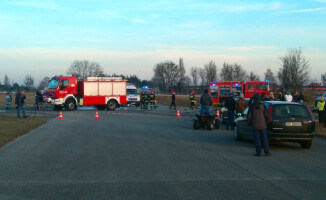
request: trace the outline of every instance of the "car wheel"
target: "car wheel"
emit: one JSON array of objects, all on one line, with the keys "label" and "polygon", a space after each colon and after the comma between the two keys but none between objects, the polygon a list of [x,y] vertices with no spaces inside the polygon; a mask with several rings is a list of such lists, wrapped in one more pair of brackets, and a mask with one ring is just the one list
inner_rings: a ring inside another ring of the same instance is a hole
[{"label": "car wheel", "polygon": [[220,125],[220,121],[221,120],[217,119],[215,121],[215,129],[219,129]]},{"label": "car wheel", "polygon": [[233,138],[236,140],[241,140],[241,138],[239,134],[238,127],[236,126],[234,126],[233,131]]},{"label": "car wheel", "polygon": [[301,147],[301,148],[306,149],[310,149],[312,145],[312,141],[305,141],[300,143]]},{"label": "car wheel", "polygon": [[117,104],[116,100],[110,100],[107,105],[107,109],[110,110],[115,110],[117,108]]},{"label": "car wheel", "polygon": [[193,125],[194,130],[195,129],[199,129],[199,125],[200,127],[199,122],[198,120],[194,120]]},{"label": "car wheel", "polygon": [[74,101],[75,100],[68,100],[65,104],[65,106],[66,110],[71,111],[75,110],[76,109],[76,105]]}]

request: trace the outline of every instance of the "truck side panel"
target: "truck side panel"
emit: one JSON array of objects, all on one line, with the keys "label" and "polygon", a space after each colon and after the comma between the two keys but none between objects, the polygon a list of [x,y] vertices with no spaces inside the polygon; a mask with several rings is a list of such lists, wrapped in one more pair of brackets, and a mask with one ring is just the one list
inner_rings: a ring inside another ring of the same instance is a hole
[{"label": "truck side panel", "polygon": [[104,96],[85,96],[84,99],[84,104],[85,106],[90,105],[104,105],[106,104],[105,100],[106,102],[106,97]]},{"label": "truck side panel", "polygon": [[98,84],[97,82],[84,82],[84,96],[98,96],[99,91]]},{"label": "truck side panel", "polygon": [[112,95],[112,83],[110,82],[100,82],[99,85],[99,95],[101,96]]},{"label": "truck side panel", "polygon": [[117,82],[113,84],[113,95],[126,95],[126,82]]}]

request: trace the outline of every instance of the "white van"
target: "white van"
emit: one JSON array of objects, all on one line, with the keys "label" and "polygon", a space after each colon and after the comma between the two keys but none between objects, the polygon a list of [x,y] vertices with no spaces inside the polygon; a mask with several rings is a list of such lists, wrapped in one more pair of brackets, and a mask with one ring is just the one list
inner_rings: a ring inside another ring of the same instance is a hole
[{"label": "white van", "polygon": [[127,84],[127,105],[134,105],[138,107],[139,105],[140,107],[140,96],[137,89],[135,85],[129,84]]}]

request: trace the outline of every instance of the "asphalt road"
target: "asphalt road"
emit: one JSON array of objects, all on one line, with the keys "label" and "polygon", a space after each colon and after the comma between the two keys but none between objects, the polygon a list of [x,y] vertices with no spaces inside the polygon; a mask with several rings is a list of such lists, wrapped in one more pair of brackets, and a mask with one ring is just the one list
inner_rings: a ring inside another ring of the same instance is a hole
[{"label": "asphalt road", "polygon": [[190,111],[181,110],[181,118],[175,118],[176,112],[161,106],[158,111],[142,111],[135,109],[121,110],[110,112],[101,111],[99,120],[94,119],[94,110],[70,112],[64,112],[64,120],[55,119],[35,130],[19,138],[0,149],[0,199],[38,199],[42,200],[55,199],[161,199],[262,199],[288,199],[326,199],[326,140],[318,137],[314,139],[312,150],[303,150],[296,144],[271,145],[272,157],[255,157],[253,143],[244,141],[233,141],[232,132],[223,130],[193,130]]}]

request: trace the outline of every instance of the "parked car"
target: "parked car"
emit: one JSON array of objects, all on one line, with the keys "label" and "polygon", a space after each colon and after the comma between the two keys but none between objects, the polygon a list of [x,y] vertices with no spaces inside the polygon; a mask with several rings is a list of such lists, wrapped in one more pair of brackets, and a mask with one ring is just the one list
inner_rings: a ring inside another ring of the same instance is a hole
[{"label": "parked car", "polygon": [[[268,135],[269,141],[292,142],[299,143],[301,147],[306,149],[311,148],[313,139],[315,135],[315,121],[313,116],[311,112],[308,107],[304,104],[292,102],[274,101],[264,101],[268,111],[269,117],[267,124]],[[233,136],[235,140],[239,140],[244,139],[253,140],[253,131],[252,126],[248,124],[247,117],[249,107],[247,107],[243,113],[235,121],[234,127]]]}]

